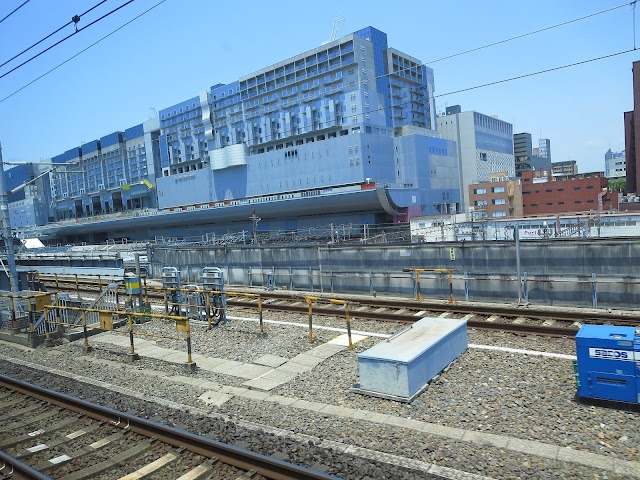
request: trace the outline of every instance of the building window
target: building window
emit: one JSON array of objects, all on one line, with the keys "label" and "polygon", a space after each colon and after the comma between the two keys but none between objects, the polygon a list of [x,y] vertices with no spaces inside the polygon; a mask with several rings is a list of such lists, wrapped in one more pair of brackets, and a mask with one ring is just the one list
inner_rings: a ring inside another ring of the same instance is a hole
[{"label": "building window", "polygon": [[493,193],[504,193],[505,191],[505,190],[504,186],[501,186],[497,187],[493,187],[492,190]]},{"label": "building window", "polygon": [[474,203],[475,206],[486,206],[488,203],[488,201],[486,200],[476,200]]},{"label": "building window", "polygon": [[497,199],[493,199],[492,203],[495,205],[504,205],[506,204],[506,200],[503,198],[499,198]]},{"label": "building window", "polygon": [[476,188],[478,189],[474,189],[474,194],[479,195],[483,195],[487,193],[487,192],[486,188]]},{"label": "building window", "polygon": [[506,211],[502,210],[498,211],[494,211],[492,214],[492,217],[506,217]]}]

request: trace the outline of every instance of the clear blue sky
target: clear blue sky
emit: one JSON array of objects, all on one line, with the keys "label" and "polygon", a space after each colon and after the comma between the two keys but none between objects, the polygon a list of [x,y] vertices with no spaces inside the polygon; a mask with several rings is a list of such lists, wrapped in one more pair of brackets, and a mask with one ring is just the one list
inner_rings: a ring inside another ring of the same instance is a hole
[{"label": "clear blue sky", "polygon": [[[338,37],[370,25],[387,33],[390,46],[417,58],[435,69],[435,95],[634,48],[633,9],[629,6],[570,25],[469,54],[430,64],[432,60],[623,4],[618,0],[556,0],[444,1],[406,0],[402,2],[364,1],[275,2],[249,1],[233,3],[204,0],[167,0],[158,7],[99,44],[6,101],[0,103],[0,137],[5,161],[38,161],[110,133],[141,123],[158,110],[199,94],[214,84],[231,82],[238,77],[314,47],[329,39],[335,17],[345,17],[339,28]],[[551,138],[552,160],[577,160],[581,171],[603,170],[606,149],[624,149],[623,111],[632,110],[632,61],[640,59],[640,50],[612,58],[509,83],[436,98],[438,111],[455,104],[509,121],[514,124],[514,132],[530,131],[536,146],[538,138]],[[0,25],[0,64],[95,4],[99,0],[32,0]],[[128,6],[0,80],[0,100],[154,4],[160,0],[136,0]],[[121,0],[109,0],[81,20],[80,27],[125,2]],[[1,19],[25,0],[0,0]],[[2,75],[16,61],[0,69]],[[63,32],[72,33],[72,25]]]}]

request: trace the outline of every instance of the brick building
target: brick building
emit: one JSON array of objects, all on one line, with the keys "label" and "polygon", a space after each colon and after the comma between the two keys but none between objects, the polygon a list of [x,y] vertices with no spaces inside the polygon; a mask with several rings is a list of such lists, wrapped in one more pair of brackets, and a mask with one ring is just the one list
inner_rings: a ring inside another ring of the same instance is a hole
[{"label": "brick building", "polygon": [[604,211],[618,209],[618,193],[608,192],[608,180],[602,172],[597,172],[574,175],[560,176],[553,177],[551,170],[544,169],[522,173],[522,190],[523,212],[525,216],[541,214],[578,212],[587,211]]},{"label": "brick building", "polygon": [[638,167],[638,160],[636,152],[636,147],[640,140],[640,61],[635,61],[632,66],[634,107],[633,110],[624,113],[625,143],[627,192],[638,194],[638,187],[640,183],[640,170]]},{"label": "brick building", "polygon": [[504,172],[490,174],[490,181],[469,185],[468,189],[469,197],[469,203],[473,211],[474,218],[491,218],[520,217],[523,215],[522,206],[522,191],[520,178],[511,178]]}]

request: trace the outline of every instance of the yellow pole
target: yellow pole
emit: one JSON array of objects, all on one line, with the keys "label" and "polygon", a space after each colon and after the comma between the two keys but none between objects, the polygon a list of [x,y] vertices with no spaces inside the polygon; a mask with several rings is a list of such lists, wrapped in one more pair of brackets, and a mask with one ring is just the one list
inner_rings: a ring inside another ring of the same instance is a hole
[{"label": "yellow pole", "polygon": [[420,282],[420,274],[421,270],[417,269],[415,271],[416,275],[416,279],[417,295],[416,300],[419,301],[423,301],[423,298],[421,293]]}]

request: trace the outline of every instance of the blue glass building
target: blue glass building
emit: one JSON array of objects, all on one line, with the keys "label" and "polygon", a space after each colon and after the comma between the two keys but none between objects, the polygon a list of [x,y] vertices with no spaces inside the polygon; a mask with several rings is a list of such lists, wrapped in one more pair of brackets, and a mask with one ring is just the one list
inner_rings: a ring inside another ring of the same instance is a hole
[{"label": "blue glass building", "polygon": [[373,224],[409,221],[413,216],[459,211],[460,201],[457,143],[440,138],[436,130],[432,70],[412,57],[388,46],[386,33],[368,27],[224,84],[218,83],[200,95],[160,110],[157,118],[121,132],[116,132],[52,158],[54,163],[64,164],[51,175],[51,223],[41,228],[43,232],[70,240],[100,241],[110,237],[147,238],[154,235],[194,235],[207,232],[248,230],[253,212],[262,218],[261,229],[294,228],[343,223]]}]

